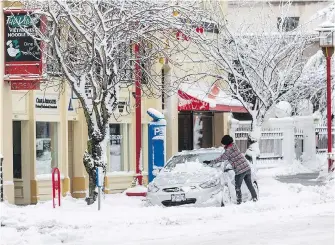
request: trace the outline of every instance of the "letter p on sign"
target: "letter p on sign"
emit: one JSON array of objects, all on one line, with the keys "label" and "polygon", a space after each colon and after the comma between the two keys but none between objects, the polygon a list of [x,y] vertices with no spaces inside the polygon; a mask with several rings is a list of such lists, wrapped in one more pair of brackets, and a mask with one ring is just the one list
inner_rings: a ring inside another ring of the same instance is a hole
[{"label": "letter p on sign", "polygon": [[156,136],[162,133],[162,131],[161,127],[157,127],[155,128],[154,129],[154,136]]}]

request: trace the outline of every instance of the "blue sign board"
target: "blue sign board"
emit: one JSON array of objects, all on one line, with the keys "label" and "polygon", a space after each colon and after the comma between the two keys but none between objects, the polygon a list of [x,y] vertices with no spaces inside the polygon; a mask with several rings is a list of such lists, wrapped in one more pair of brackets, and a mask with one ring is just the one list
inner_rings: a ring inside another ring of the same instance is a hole
[{"label": "blue sign board", "polygon": [[162,168],[164,167],[166,160],[166,120],[162,118],[156,119],[148,124],[148,181],[151,182]]}]

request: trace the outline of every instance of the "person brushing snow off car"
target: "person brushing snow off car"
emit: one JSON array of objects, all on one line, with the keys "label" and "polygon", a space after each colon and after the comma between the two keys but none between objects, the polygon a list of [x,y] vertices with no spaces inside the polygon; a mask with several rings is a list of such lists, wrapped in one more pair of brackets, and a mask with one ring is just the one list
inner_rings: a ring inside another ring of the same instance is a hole
[{"label": "person brushing snow off car", "polygon": [[[257,200],[257,195],[255,190],[252,184],[251,175],[251,170],[248,162],[244,155],[240,151],[233,141],[232,137],[228,135],[224,135],[221,142],[224,147],[225,151],[220,157],[211,161],[203,161],[203,163],[208,164],[215,164],[220,162],[224,162],[226,161],[231,164],[234,170],[235,174],[235,187],[237,199],[237,204],[241,204],[242,200],[242,196],[241,187],[243,180],[244,180],[252,196],[253,201],[256,202]],[[227,164],[226,162],[225,168]]]}]

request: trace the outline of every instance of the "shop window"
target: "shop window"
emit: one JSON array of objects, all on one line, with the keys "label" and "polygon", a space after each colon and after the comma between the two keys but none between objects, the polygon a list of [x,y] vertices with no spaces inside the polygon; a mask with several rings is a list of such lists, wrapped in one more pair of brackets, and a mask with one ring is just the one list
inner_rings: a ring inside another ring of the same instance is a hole
[{"label": "shop window", "polygon": [[109,162],[109,170],[110,172],[119,171],[124,171],[127,169],[128,163],[127,153],[129,148],[127,144],[128,140],[127,142],[128,137],[127,137],[129,129],[129,124],[110,124],[109,131],[110,129],[110,145],[109,149],[110,153]]},{"label": "shop window", "polygon": [[51,122],[36,122],[36,171],[37,175],[44,174],[50,174],[53,168],[58,167],[58,161],[57,157],[58,151],[58,124]]},{"label": "shop window", "polygon": [[209,114],[198,113],[194,113],[193,118],[193,149],[206,148],[214,147],[213,146],[213,115]]},{"label": "shop window", "polygon": [[178,114],[178,151],[188,150],[192,150],[193,148],[193,133],[192,126],[193,128],[192,116],[191,112],[182,112]]}]

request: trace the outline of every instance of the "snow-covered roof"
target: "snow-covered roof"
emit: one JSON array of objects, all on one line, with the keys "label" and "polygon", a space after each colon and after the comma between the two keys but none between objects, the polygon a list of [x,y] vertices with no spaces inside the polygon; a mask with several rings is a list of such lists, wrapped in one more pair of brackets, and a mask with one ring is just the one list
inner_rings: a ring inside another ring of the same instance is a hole
[{"label": "snow-covered roof", "polygon": [[205,102],[209,103],[210,107],[215,107],[217,104],[229,106],[243,106],[240,101],[231,97],[231,96],[226,93],[221,89],[220,89],[218,94],[214,97],[214,99],[207,97],[211,93],[212,85],[200,82],[196,82],[194,83],[182,83],[179,88],[179,89],[196,98]]}]

